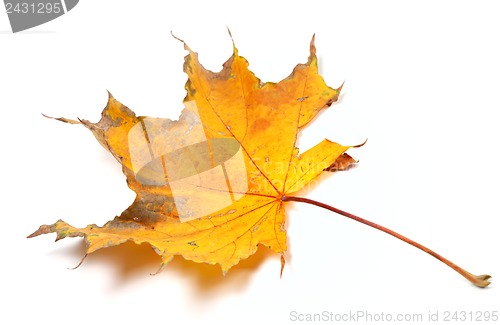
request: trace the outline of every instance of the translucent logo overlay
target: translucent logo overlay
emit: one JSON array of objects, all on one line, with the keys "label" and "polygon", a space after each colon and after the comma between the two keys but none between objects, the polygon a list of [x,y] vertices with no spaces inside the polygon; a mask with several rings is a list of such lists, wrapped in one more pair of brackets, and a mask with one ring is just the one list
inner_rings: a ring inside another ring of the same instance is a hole
[{"label": "translucent logo overlay", "polygon": [[181,223],[211,214],[231,205],[241,198],[248,191],[248,183],[243,152],[239,142],[232,137],[207,138],[205,130],[201,122],[194,101],[187,104],[180,121],[172,121],[168,119],[146,117],[132,127],[128,134],[128,141],[131,164],[137,182],[147,187],[159,187],[162,191],[171,191]]}]

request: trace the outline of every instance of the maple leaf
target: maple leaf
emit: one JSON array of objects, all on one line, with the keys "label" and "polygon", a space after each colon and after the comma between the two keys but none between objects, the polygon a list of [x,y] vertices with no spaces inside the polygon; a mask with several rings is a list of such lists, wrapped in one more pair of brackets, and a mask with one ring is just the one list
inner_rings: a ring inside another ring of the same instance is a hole
[{"label": "maple leaf", "polygon": [[87,244],[87,255],[101,248],[117,245],[130,240],[138,244],[149,243],[162,258],[162,268],[176,255],[181,255],[188,260],[220,265],[224,273],[241,260],[255,253],[259,243],[278,253],[286,251],[285,213],[283,197],[298,191],[338,160],[340,170],[354,160],[343,153],[350,148],[326,139],[300,155],[296,146],[297,133],[321,111],[337,100],[340,90],[328,87],[318,73],[316,51],[313,38],[307,63],[297,65],[290,76],[278,83],[262,83],[248,68],[248,62],[238,54],[237,48],[219,73],[208,71],[199,63],[197,54],[184,45],[189,54],[185,57],[184,70],[187,74],[185,107],[178,121],[158,118],[141,117],[109,95],[108,103],[98,124],[82,120],[58,119],[65,122],[82,124],[92,131],[97,139],[122,165],[129,187],[138,194],[132,205],[119,216],[101,227],[90,225],[85,228],[75,228],[61,220],[52,225],[43,225],[33,236],[56,231],[58,238],[84,236]]},{"label": "maple leaf", "polygon": [[[248,68],[248,62],[240,56],[233,42],[233,55],[225,62],[221,71],[216,73],[207,70],[199,63],[197,55],[183,42],[188,54],[185,58],[184,69],[187,75],[185,106],[178,121],[167,119],[136,116],[134,112],[110,96],[99,123],[92,123],[86,120],[56,119],[64,122],[83,125],[91,131],[103,147],[111,153],[121,164],[129,186],[136,194],[135,202],[120,215],[100,227],[92,224],[84,228],[76,228],[60,220],[51,225],[43,225],[29,237],[55,232],[58,240],[67,237],[85,237],[87,253],[133,240],[136,244],[148,243],[162,258],[160,270],[176,255],[199,263],[219,264],[224,274],[241,260],[255,253],[259,243],[282,255],[286,250],[285,205],[291,201],[313,204],[385,232],[412,245],[437,258],[479,287],[487,287],[489,275],[475,276],[431,250],[389,229],[323,203],[293,195],[325,171],[344,170],[357,161],[344,152],[354,146],[344,146],[326,139],[301,154],[296,146],[298,132],[321,111],[337,100],[341,87],[334,89],[326,85],[319,73],[313,36],[310,45],[310,53],[307,63],[297,65],[289,76],[278,83],[262,83]],[[284,259],[281,255],[283,271]]]}]

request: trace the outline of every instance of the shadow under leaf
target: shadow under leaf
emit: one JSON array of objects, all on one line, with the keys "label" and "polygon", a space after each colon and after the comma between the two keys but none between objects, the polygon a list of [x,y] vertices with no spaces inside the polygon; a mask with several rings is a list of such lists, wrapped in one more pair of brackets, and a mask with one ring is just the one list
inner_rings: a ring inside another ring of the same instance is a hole
[{"label": "shadow under leaf", "polygon": [[161,273],[153,275],[158,269],[161,262],[160,258],[153,250],[149,244],[138,245],[130,241],[120,245],[99,250],[87,256],[85,254],[85,244],[83,240],[79,240],[77,245],[65,250],[64,255],[75,257],[75,261],[85,258],[83,262],[74,269],[82,271],[86,264],[100,264],[112,267],[116,272],[115,286],[120,287],[139,278],[148,276],[161,276],[165,274],[188,279],[193,285],[194,294],[204,296],[212,295],[214,291],[223,292],[237,292],[243,290],[250,281],[251,277],[266,260],[276,259],[276,277],[279,282],[280,268],[280,255],[274,253],[266,247],[260,246],[256,253],[235,266],[224,276],[219,266],[192,262],[176,256]]}]

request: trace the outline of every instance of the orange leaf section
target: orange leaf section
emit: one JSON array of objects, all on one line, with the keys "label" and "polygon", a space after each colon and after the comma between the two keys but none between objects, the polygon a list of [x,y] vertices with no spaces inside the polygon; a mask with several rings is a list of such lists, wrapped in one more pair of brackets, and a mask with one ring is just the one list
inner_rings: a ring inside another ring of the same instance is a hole
[{"label": "orange leaf section", "polygon": [[149,243],[162,258],[162,268],[176,255],[199,263],[219,264],[224,273],[241,260],[255,253],[260,243],[278,253],[286,252],[285,204],[281,197],[298,192],[325,170],[342,170],[356,161],[344,153],[349,147],[325,140],[300,155],[296,145],[297,133],[321,111],[337,100],[340,90],[328,87],[318,73],[316,53],[313,36],[308,63],[297,65],[290,76],[278,83],[262,83],[248,68],[248,62],[238,54],[236,47],[232,56],[225,62],[221,71],[216,73],[207,70],[199,63],[197,54],[185,45],[188,54],[185,58],[184,69],[187,75],[185,107],[178,121],[138,116],[111,96],[99,122],[80,121],[58,118],[63,122],[84,124],[92,132],[102,146],[121,163],[129,186],[137,195],[132,205],[119,216],[101,227],[90,225],[84,228],[76,228],[60,220],[51,225],[43,225],[29,237],[55,232],[58,238],[83,236],[87,244],[87,253],[129,241],[139,244]]}]

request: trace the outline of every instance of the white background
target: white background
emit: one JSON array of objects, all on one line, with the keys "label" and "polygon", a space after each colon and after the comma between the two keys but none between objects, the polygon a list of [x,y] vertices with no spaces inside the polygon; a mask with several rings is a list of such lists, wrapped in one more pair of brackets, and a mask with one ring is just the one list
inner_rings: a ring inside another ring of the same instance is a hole
[{"label": "white background", "polygon": [[151,276],[161,261],[149,247],[130,245],[102,250],[88,257],[76,271],[66,269],[77,265],[85,252],[81,238],[71,238],[55,243],[53,234],[30,239],[24,238],[41,224],[54,222],[60,218],[75,226],[100,225],[119,214],[134,200],[118,165],[85,128],[42,118],[42,114],[98,121],[107,99],[106,90],[141,115],[177,118],[184,99],[183,46],[170,36],[170,31],[187,42],[207,68],[218,71],[233,49],[225,26],[229,27],[241,54],[249,60],[251,70],[264,81],[278,81],[287,76],[296,64],[306,62],[310,38],[315,32],[320,68],[326,82],[334,88],[346,81],[341,101],[319,116],[299,140],[302,150],[326,137],[344,144],[358,144],[368,138],[366,146],[349,152],[360,161],[356,168],[326,177],[316,189],[301,194],[351,212],[395,230],[430,247],[475,274],[487,273],[500,278],[499,246],[500,131],[498,125],[500,78],[500,9],[495,1],[372,1],[237,2],[233,1],[82,1],[71,11],[55,21],[12,35],[6,13],[0,13],[0,75],[2,206],[0,290],[3,301],[0,316],[1,324],[53,323],[94,324],[283,324],[292,323],[289,312],[306,313],[367,311],[373,314],[422,313],[426,321],[429,311],[500,312],[500,290],[496,281],[487,290],[478,289],[436,259],[388,235],[316,207],[299,204],[288,205],[288,230],[289,248],[283,279],[279,279],[280,257],[263,248],[222,277],[219,267],[190,263],[177,257],[162,274]]}]

